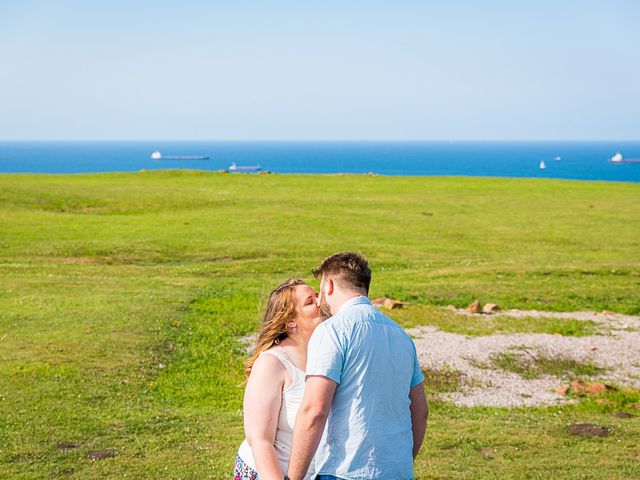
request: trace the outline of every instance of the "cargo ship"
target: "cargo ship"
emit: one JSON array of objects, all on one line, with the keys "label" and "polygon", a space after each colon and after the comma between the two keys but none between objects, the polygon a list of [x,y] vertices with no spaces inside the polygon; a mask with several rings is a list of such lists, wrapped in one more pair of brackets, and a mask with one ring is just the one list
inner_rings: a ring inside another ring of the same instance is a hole
[{"label": "cargo ship", "polygon": [[181,155],[163,156],[160,151],[154,151],[151,155],[151,160],[181,160],[185,161],[196,160],[207,160],[211,157],[207,156],[189,155]]},{"label": "cargo ship", "polygon": [[258,172],[262,170],[261,166],[260,165],[250,166],[239,166],[234,162],[229,166],[228,171],[231,172]]},{"label": "cargo ship", "polygon": [[618,152],[609,159],[609,163],[619,164],[626,163],[640,163],[640,158],[628,159],[623,158],[623,155],[619,152]]}]

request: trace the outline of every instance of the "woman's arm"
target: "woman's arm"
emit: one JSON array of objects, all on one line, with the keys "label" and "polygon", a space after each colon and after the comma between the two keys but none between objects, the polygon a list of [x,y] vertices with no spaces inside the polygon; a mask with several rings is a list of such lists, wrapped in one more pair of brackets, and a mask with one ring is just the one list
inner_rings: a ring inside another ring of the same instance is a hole
[{"label": "woman's arm", "polygon": [[251,447],[259,478],[263,480],[282,480],[284,474],[281,469],[274,445],[285,377],[286,369],[280,361],[272,355],[268,354],[260,357],[255,361],[245,390],[244,401],[244,418],[245,434],[248,442]]}]

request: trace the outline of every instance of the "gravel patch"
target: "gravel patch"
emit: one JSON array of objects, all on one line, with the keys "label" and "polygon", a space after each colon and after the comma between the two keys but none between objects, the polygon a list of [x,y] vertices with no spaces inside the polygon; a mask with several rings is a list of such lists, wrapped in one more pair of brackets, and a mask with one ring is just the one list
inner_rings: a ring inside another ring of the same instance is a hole
[{"label": "gravel patch", "polygon": [[[495,315],[514,317],[550,317],[560,319],[589,320],[602,323],[609,334],[579,337],[544,334],[518,334],[471,337],[441,331],[432,326],[417,327],[407,331],[414,339],[421,364],[428,373],[429,368],[453,368],[465,374],[471,385],[458,392],[442,394],[440,398],[448,400],[459,406],[487,406],[504,407],[550,405],[571,402],[567,397],[557,394],[553,389],[567,383],[569,379],[550,376],[527,380],[514,373],[478,367],[487,363],[491,356],[523,347],[551,358],[569,358],[579,361],[588,361],[607,371],[597,375],[598,379],[617,384],[640,388],[640,317],[607,313],[579,312],[567,313],[509,310]],[[467,312],[459,311],[462,322]]]}]

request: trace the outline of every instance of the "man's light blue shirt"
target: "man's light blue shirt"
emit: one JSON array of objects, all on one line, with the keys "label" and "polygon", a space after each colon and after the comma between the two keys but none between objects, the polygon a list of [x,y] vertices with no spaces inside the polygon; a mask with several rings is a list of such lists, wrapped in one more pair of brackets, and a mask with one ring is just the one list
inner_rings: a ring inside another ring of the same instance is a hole
[{"label": "man's light blue shirt", "polygon": [[393,479],[404,480],[413,478],[412,435],[409,394],[410,388],[424,381],[413,342],[403,329],[373,306],[367,297],[362,296],[351,299],[343,305],[337,314],[319,325],[309,341],[306,375],[322,375],[338,383],[322,440],[315,456],[316,473],[336,476],[347,480],[366,479]]}]

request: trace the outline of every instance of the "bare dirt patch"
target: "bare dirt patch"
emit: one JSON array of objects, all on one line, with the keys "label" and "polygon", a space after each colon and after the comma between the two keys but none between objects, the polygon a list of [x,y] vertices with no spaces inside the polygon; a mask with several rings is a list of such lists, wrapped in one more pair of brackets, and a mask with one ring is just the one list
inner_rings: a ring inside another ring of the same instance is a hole
[{"label": "bare dirt patch", "polygon": [[101,460],[114,457],[118,454],[113,450],[99,450],[95,451],[91,451],[87,452],[86,457],[86,458],[94,460]]},{"label": "bare dirt patch", "polygon": [[576,424],[568,426],[568,430],[572,435],[583,436],[592,436],[605,437],[609,435],[610,431],[608,428],[602,427],[597,426],[592,424]]},{"label": "bare dirt patch", "polygon": [[80,448],[80,445],[78,444],[67,442],[61,442],[56,445],[56,446],[58,450],[63,451],[67,451],[75,449]]},{"label": "bare dirt patch", "polygon": [[615,417],[625,419],[634,418],[637,416],[626,412],[618,412],[614,414]]}]

